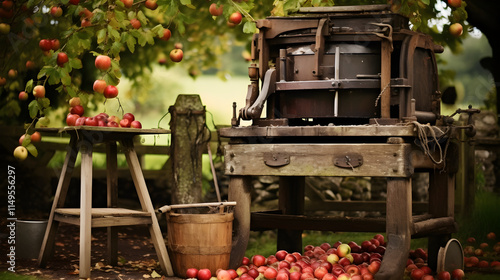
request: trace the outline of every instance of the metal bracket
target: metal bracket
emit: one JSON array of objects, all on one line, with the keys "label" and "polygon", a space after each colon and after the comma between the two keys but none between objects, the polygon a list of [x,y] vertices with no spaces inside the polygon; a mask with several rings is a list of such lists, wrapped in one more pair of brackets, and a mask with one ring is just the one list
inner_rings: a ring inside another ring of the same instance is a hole
[{"label": "metal bracket", "polygon": [[378,33],[377,32],[373,32],[373,34],[383,39],[387,39],[390,43],[391,49],[391,53],[394,49],[393,44],[393,28],[390,24],[380,23],[370,23],[373,25],[377,26],[382,27],[382,32]]},{"label": "metal bracket", "polygon": [[353,168],[360,167],[363,163],[363,158],[361,154],[355,153],[348,153],[343,155],[334,157],[333,161],[335,166],[342,168],[350,168],[355,169]]},{"label": "metal bracket", "polygon": [[278,153],[265,153],[264,156],[264,162],[267,166],[274,167],[281,167],[289,164],[290,162],[290,156],[286,154]]}]

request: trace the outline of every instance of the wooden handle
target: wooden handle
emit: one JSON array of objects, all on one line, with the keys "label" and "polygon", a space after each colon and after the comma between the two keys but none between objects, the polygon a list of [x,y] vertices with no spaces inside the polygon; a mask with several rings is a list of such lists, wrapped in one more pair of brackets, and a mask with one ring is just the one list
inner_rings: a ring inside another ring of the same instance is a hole
[{"label": "wooden handle", "polygon": [[160,207],[157,211],[160,213],[164,213],[169,211],[173,209],[195,208],[200,207],[205,207],[226,206],[235,206],[237,202],[234,201],[230,202],[223,202],[203,203],[185,204],[167,205]]}]

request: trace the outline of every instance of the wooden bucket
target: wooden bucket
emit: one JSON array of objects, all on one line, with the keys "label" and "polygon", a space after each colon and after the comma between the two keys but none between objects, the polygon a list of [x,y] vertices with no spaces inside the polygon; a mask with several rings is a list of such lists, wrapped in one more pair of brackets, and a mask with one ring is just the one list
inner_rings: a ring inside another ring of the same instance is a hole
[{"label": "wooden bucket", "polygon": [[174,274],[179,277],[186,278],[186,271],[189,267],[198,269],[207,268],[215,275],[217,269],[228,269],[229,265],[229,261],[232,245],[232,229],[233,213],[195,214],[182,214],[167,212],[166,215],[167,219],[168,235],[167,246],[172,263]]}]

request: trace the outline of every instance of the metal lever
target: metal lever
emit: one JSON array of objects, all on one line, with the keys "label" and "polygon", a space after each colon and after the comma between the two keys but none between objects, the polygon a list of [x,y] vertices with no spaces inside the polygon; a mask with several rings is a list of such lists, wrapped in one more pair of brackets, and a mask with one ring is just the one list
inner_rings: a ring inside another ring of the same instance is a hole
[{"label": "metal lever", "polygon": [[276,78],[276,68],[271,68],[266,71],[263,83],[262,90],[255,101],[250,107],[241,109],[240,112],[240,116],[244,119],[248,120],[251,119],[256,119],[260,118],[265,102],[269,96],[271,94],[275,92]]},{"label": "metal lever", "polygon": [[480,113],[481,111],[482,110],[472,108],[472,105],[468,105],[468,109],[457,109],[456,112],[451,115],[451,116],[447,117],[446,122],[449,123],[453,123],[453,119],[451,118],[457,114],[467,113],[468,115],[468,121],[466,126],[459,126],[456,128],[466,129],[465,134],[470,137],[474,137],[476,133],[476,131],[472,118],[473,114]]},{"label": "metal lever", "polygon": [[[387,39],[390,43],[391,49],[391,53],[394,49],[393,44],[393,36],[392,38],[393,32],[393,28],[390,24],[380,23],[369,23],[372,25],[383,27],[382,30],[382,32],[384,33],[380,33],[374,32],[373,34],[383,39]],[[388,35],[384,34],[385,33],[387,33],[388,30]]]}]

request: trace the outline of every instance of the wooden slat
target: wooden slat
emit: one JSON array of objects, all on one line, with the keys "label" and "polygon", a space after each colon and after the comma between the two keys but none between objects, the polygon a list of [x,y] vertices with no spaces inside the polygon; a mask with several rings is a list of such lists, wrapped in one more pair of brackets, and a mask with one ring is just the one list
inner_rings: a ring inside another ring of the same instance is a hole
[{"label": "wooden slat", "polygon": [[[226,175],[263,175],[286,176],[359,176],[382,177],[407,177],[411,176],[409,157],[408,155],[411,148],[411,144],[366,144],[362,145],[352,144],[248,144],[244,145],[227,145],[225,149]],[[363,158],[363,164],[358,167],[350,168],[342,168],[334,165],[335,158],[345,158],[346,152],[360,154]],[[271,167],[266,165],[265,160],[267,154],[279,154],[289,156],[289,164],[279,167]]]},{"label": "wooden slat", "polygon": [[[369,211],[386,212],[386,201],[316,201],[310,202],[306,202],[306,210],[309,211]],[[428,211],[428,202],[412,202],[412,209],[414,213],[420,213]]]},{"label": "wooden slat", "polygon": [[[109,217],[113,216],[114,217],[150,217],[151,215],[150,213],[143,211],[121,208],[93,208],[90,215],[94,218],[99,217]],[[54,211],[60,215],[69,216],[80,217],[80,208],[59,208]]]},{"label": "wooden slat", "polygon": [[295,215],[273,214],[262,212],[255,212],[251,214],[251,230],[258,230],[280,229],[295,230],[314,230],[323,231],[346,232],[381,232],[385,231],[385,219],[377,218],[352,218],[330,217],[307,216],[303,215]]}]

